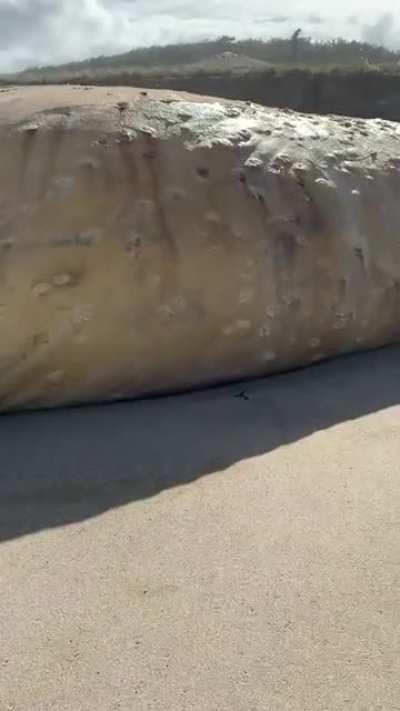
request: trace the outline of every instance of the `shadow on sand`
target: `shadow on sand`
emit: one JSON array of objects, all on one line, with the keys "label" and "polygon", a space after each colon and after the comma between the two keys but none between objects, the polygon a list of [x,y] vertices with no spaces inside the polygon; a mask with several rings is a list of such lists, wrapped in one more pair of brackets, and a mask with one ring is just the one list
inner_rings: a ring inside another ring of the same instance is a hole
[{"label": "shadow on sand", "polygon": [[[43,529],[82,520],[135,500],[153,496],[166,488],[180,486],[207,474],[221,471],[237,461],[263,454],[283,445],[307,436],[314,432],[400,403],[400,345],[373,352],[345,357],[300,371],[187,395],[109,405],[8,415],[0,416],[0,540],[7,540]],[[244,391],[249,399],[237,396]]]}]

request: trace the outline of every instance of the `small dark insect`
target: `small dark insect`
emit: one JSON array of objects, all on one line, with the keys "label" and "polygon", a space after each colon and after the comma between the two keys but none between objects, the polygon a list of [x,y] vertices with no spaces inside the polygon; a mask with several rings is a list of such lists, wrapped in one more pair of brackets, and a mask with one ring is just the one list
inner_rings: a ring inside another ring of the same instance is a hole
[{"label": "small dark insect", "polygon": [[250,398],[245,391],[243,391],[233,396],[238,399],[242,399],[248,401],[250,400]]}]

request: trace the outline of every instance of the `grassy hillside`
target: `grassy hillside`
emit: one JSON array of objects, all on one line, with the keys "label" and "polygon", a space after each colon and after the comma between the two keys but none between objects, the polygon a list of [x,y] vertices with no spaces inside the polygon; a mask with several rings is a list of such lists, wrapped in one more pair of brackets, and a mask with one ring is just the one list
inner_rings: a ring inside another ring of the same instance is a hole
[{"label": "grassy hillside", "polygon": [[271,39],[267,41],[252,39],[237,41],[230,37],[222,37],[217,40],[134,49],[125,53],[109,57],[102,56],[58,66],[34,67],[6,79],[21,82],[60,82],[81,80],[88,82],[109,78],[112,84],[115,76],[132,73],[146,76],[153,74],[191,74],[196,72],[223,73],[245,73],[262,70],[270,67],[282,70],[295,68],[316,71],[327,71],[340,68],[344,70],[364,68],[399,72],[400,53],[363,43],[339,39],[326,42],[315,43],[308,38],[298,37],[290,39]]}]

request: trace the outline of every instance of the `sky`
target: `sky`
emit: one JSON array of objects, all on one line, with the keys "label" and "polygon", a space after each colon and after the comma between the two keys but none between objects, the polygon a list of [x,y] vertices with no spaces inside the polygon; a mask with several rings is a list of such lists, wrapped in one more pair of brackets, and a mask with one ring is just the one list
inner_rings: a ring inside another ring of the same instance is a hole
[{"label": "sky", "polygon": [[155,0],[0,0],[0,72],[13,71],[30,66],[53,64],[82,59],[103,54],[113,54],[141,46],[213,38],[226,34],[239,38],[248,37],[264,38],[289,36],[296,28],[302,28],[305,34],[316,39],[324,39],[338,36],[364,40],[400,50],[400,8],[398,0],[383,0],[379,3],[371,0],[299,0],[271,1],[265,0]]}]

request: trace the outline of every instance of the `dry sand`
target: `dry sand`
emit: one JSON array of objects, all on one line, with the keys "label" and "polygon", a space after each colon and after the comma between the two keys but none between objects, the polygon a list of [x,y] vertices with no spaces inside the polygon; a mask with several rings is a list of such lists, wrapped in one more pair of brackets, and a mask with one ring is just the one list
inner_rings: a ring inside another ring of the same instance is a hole
[{"label": "dry sand", "polygon": [[400,407],[400,346],[373,353],[349,357],[301,371],[246,384],[172,398],[99,407],[3,416],[0,420],[0,562],[1,584],[0,623],[0,710],[5,711],[342,711],[397,711],[400,707]]}]

